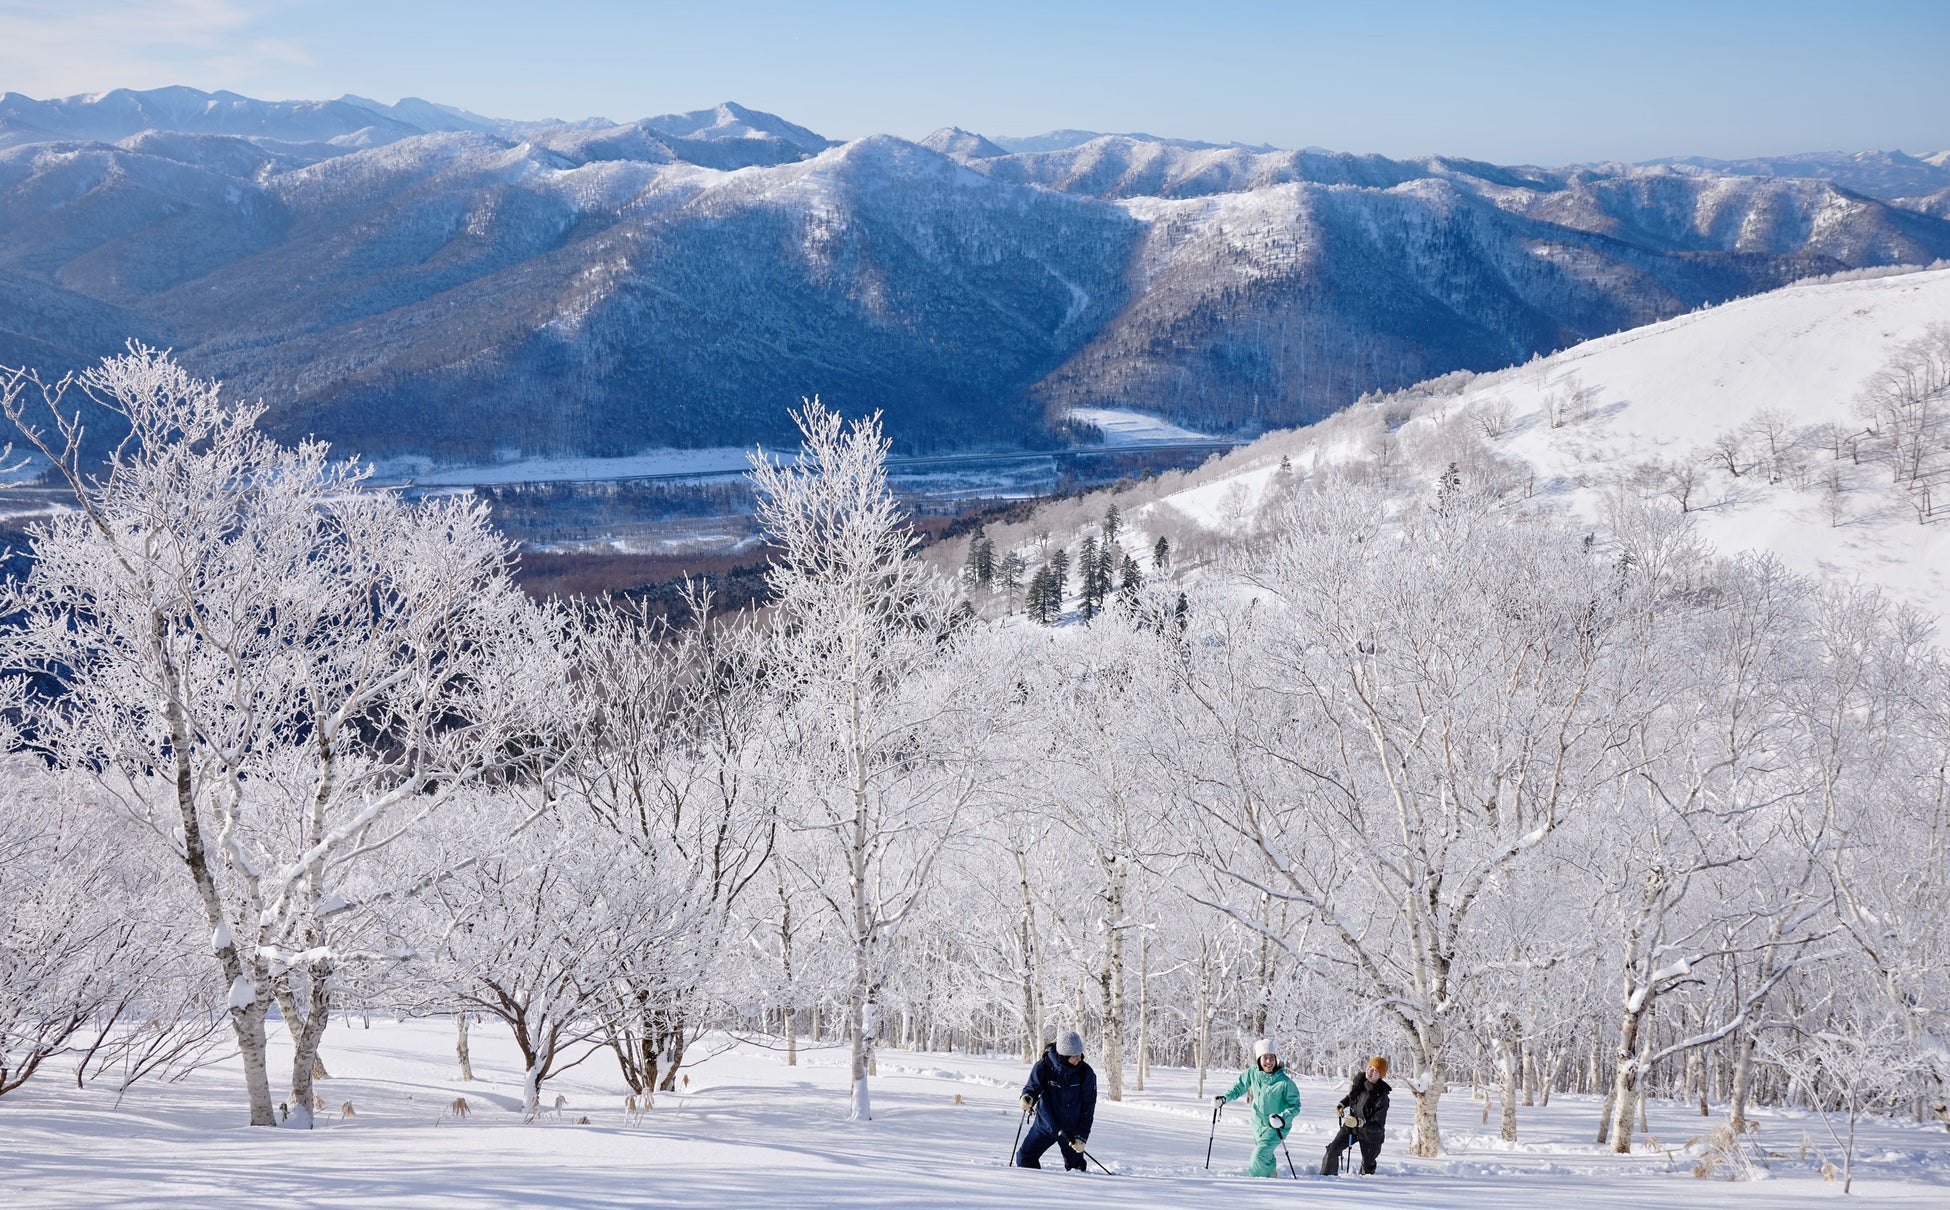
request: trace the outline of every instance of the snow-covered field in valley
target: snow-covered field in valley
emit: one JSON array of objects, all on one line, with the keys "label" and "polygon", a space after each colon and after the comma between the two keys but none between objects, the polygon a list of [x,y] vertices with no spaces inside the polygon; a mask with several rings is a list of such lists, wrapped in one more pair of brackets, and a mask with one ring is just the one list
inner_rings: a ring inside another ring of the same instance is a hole
[{"label": "snow-covered field in valley", "polygon": [[596,481],[675,475],[740,474],[748,469],[750,451],[742,447],[711,447],[691,449],[656,449],[619,457],[528,457],[481,465],[438,466],[426,459],[395,459],[376,466],[377,478],[383,482],[410,481],[423,486],[475,486],[537,482]]},{"label": "snow-covered field in valley", "polygon": [[[324,1048],[326,1117],[313,1132],[247,1128],[235,1064],[220,1064],[175,1083],[139,1083],[118,1101],[108,1081],[81,1091],[51,1074],[0,1101],[0,1203],[12,1207],[201,1207],[283,1205],[330,1207],[891,1206],[1166,1207],[1319,1205],[1429,1207],[1821,1206],[1841,1203],[1841,1184],[1822,1179],[1820,1157],[1841,1158],[1817,1116],[1761,1108],[1751,1147],[1787,1157],[1767,1161],[1765,1179],[1738,1183],[1695,1179],[1686,1142],[1709,1125],[1692,1109],[1656,1099],[1647,1106],[1653,1144],[1620,1158],[1591,1144],[1598,1107],[1592,1098],[1558,1094],[1549,1107],[1520,1110],[1521,1143],[1502,1143],[1465,1086],[1443,1099],[1444,1156],[1422,1161],[1405,1155],[1407,1097],[1374,1178],[1311,1176],[1327,1137],[1338,1084],[1300,1077],[1304,1108],[1289,1148],[1301,1180],[1254,1181],[1239,1175],[1252,1149],[1244,1106],[1229,1107],[1220,1124],[1210,1174],[1203,1166],[1211,1115],[1188,1070],[1155,1068],[1149,1089],[1117,1105],[1101,1099],[1089,1150],[1117,1176],[1064,1174],[1053,1152],[1040,1173],[1006,1168],[1025,1066],[1009,1059],[883,1050],[873,1085],[874,1121],[848,1123],[843,1047],[803,1049],[796,1069],[764,1042],[706,1038],[683,1091],[662,1095],[638,1123],[625,1120],[623,1082],[607,1049],[547,1083],[543,1100],[567,1098],[560,1116],[522,1123],[518,1058],[509,1035],[491,1023],[472,1031],[475,1083],[458,1081],[451,1021],[373,1019],[368,1030],[357,1015],[334,1023]],[[1878,1119],[1862,1126],[1852,1205],[1943,1206],[1950,1198],[1950,1133]],[[1223,1090],[1236,1072],[1213,1072],[1206,1091]],[[466,1121],[447,1114],[455,1096],[470,1103]],[[273,1071],[288,1067],[288,1047],[274,1044]]]},{"label": "snow-covered field in valley", "polygon": [[1122,445],[1209,440],[1209,435],[1191,430],[1154,416],[1127,410],[1097,407],[1071,408],[1066,414],[1070,418],[1096,427],[1102,434],[1105,445]]}]

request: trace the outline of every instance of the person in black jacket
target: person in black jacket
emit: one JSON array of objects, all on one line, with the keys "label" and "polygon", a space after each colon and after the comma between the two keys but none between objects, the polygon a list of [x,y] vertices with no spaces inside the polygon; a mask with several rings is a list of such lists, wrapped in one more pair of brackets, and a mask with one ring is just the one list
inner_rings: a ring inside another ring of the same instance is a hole
[{"label": "person in black jacket", "polygon": [[1015,1163],[1018,1167],[1041,1168],[1040,1158],[1052,1144],[1058,1146],[1066,1169],[1083,1170],[1087,1165],[1083,1154],[1094,1119],[1096,1080],[1094,1070],[1082,1058],[1083,1047],[1081,1037],[1074,1031],[1063,1033],[1034,1066],[1021,1093],[1024,1113],[1034,1112],[1035,1120],[1016,1155]]},{"label": "person in black jacket", "polygon": [[1364,1072],[1355,1076],[1349,1093],[1338,1102],[1336,1107],[1340,1117],[1340,1127],[1327,1149],[1320,1168],[1320,1175],[1336,1175],[1343,1152],[1357,1142],[1361,1155],[1360,1173],[1364,1175],[1374,1175],[1378,1155],[1385,1137],[1385,1126],[1391,1088],[1385,1081],[1388,1065],[1387,1057],[1377,1056],[1370,1060]]}]

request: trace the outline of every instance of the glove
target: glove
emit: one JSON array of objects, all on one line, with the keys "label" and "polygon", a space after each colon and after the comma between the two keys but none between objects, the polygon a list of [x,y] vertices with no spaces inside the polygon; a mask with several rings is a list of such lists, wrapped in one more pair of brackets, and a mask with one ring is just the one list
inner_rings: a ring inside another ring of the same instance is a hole
[{"label": "glove", "polygon": [[1269,1116],[1268,1120],[1269,1124],[1275,1131],[1283,1134],[1285,1129],[1286,1123],[1283,1116],[1276,1113]]},{"label": "glove", "polygon": [[1023,1113],[1027,1114],[1034,1111],[1035,1100],[1031,1096],[1025,1095],[1020,1098],[1020,1101]]},{"label": "glove", "polygon": [[1070,1149],[1081,1154],[1085,1148],[1086,1140],[1080,1138],[1070,1139]]},{"label": "glove", "polygon": [[1222,1105],[1227,1103],[1227,1097],[1224,1095],[1219,1095],[1215,1097],[1215,1104]]},{"label": "glove", "polygon": [[1341,1124],[1348,1129],[1359,1129],[1361,1125],[1360,1120],[1351,1114],[1343,1114],[1341,1120]]}]

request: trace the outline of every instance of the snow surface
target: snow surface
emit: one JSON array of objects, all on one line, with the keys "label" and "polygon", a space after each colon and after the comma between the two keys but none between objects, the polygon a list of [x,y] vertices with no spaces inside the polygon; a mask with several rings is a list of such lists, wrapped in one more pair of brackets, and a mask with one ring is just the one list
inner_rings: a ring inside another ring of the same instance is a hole
[{"label": "snow surface", "polygon": [[[1304,1174],[1327,1140],[1338,1082],[1300,1078],[1304,1107],[1289,1150],[1303,1178],[1256,1181],[1239,1175],[1252,1149],[1244,1108],[1229,1108],[1220,1124],[1211,1173],[1203,1168],[1211,1111],[1186,1070],[1155,1068],[1151,1089],[1120,1104],[1101,1100],[1089,1149],[1119,1177],[1005,1168],[1019,1116],[1015,1098],[1026,1068],[1015,1060],[882,1050],[873,1123],[847,1123],[843,1047],[804,1050],[797,1069],[761,1040],[706,1039],[683,1092],[661,1095],[639,1125],[624,1121],[625,1087],[607,1050],[545,1084],[543,1102],[566,1096],[564,1113],[524,1126],[519,1109],[519,1064],[511,1037],[498,1025],[476,1026],[471,1039],[477,1082],[457,1081],[451,1020],[375,1021],[366,1030],[356,1015],[334,1022],[322,1055],[332,1075],[319,1085],[327,1107],[315,1132],[246,1128],[234,1060],[170,1084],[139,1084],[118,1102],[110,1082],[77,1091],[64,1072],[49,1072],[0,1102],[0,1205],[59,1208],[299,1205],[311,1207],[954,1206],[1062,1207],[1317,1206],[1496,1208],[1526,1206],[1794,1207],[1840,1205],[1840,1185],[1822,1180],[1819,1154],[1840,1160],[1817,1117],[1763,1108],[1752,1146],[1779,1153],[1762,1181],[1735,1183],[1695,1179],[1683,1144],[1707,1126],[1694,1109],[1661,1101],[1649,1105],[1651,1133],[1664,1144],[1618,1158],[1590,1143],[1598,1108],[1595,1098],[1557,1095],[1548,1108],[1520,1109],[1521,1144],[1503,1144],[1464,1088],[1444,1098],[1445,1156],[1415,1161],[1403,1153],[1410,1099],[1403,1089],[1377,1177],[1328,1179]],[[1950,1203],[1950,1133],[1879,1119],[1862,1124],[1852,1204],[1926,1207]],[[274,1026],[272,1072],[288,1070],[290,1050]],[[444,1113],[454,1096],[467,1098],[472,1116],[461,1122]],[[1230,1072],[1213,1072],[1208,1093],[1230,1085]]]},{"label": "snow surface", "polygon": [[484,465],[437,466],[427,459],[394,459],[377,465],[375,478],[383,482],[409,481],[422,486],[467,486],[532,482],[598,481],[672,474],[741,474],[749,468],[748,451],[741,447],[707,447],[690,449],[654,449],[631,455],[605,458],[591,457],[522,458]]},{"label": "snow surface", "polygon": [[1101,407],[1082,407],[1069,409],[1067,416],[1094,426],[1103,434],[1104,444],[1113,446],[1211,440],[1209,435],[1184,428],[1157,417],[1134,411]]},{"label": "snow surface", "polygon": [[[636,454],[613,457],[526,457],[487,464],[441,465],[423,457],[392,458],[375,464],[375,480],[381,483],[411,482],[421,487],[458,487],[537,482],[603,481],[665,475],[737,475],[749,470],[751,450],[742,447],[654,448]],[[1139,412],[1109,408],[1079,408],[1069,414],[1101,429],[1105,446],[1131,446],[1213,440],[1209,436]]]},{"label": "snow surface", "polygon": [[[1404,430],[1430,425],[1469,409],[1508,403],[1511,421],[1495,448],[1534,467],[1538,496],[1588,522],[1599,520],[1607,493],[1649,460],[1698,462],[1715,435],[1745,425],[1766,408],[1784,412],[1797,427],[1830,422],[1862,428],[1851,408],[1865,381],[1899,346],[1922,335],[1928,324],[1950,321],[1950,269],[1863,280],[1791,286],[1581,344],[1546,359],[1477,378],[1454,397],[1423,410]],[[1867,463],[1854,469],[1841,524],[1832,524],[1824,494],[1816,485],[1770,484],[1759,474],[1702,473],[1692,515],[1700,536],[1722,552],[1768,551],[1802,574],[1828,573],[1877,585],[1933,614],[1950,614],[1950,523],[1923,524],[1889,492],[1887,468]],[[1241,470],[1166,498],[1172,509],[1207,528],[1230,528],[1240,500],[1259,503],[1273,468],[1247,448],[1234,455]],[[1574,381],[1597,392],[1588,418],[1552,428],[1545,412],[1545,399]],[[1324,439],[1293,459],[1297,470],[1363,456],[1361,450]],[[1819,471],[1830,465],[1826,453],[1810,457]]]}]

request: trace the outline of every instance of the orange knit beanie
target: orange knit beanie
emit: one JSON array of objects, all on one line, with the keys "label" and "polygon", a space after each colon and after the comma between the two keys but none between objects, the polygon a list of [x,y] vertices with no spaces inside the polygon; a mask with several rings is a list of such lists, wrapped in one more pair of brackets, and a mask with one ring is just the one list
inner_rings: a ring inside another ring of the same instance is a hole
[{"label": "orange knit beanie", "polygon": [[1371,1066],[1375,1068],[1384,1079],[1389,1071],[1389,1060],[1384,1056],[1376,1056],[1371,1058],[1369,1062]]}]

